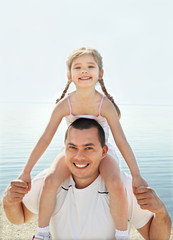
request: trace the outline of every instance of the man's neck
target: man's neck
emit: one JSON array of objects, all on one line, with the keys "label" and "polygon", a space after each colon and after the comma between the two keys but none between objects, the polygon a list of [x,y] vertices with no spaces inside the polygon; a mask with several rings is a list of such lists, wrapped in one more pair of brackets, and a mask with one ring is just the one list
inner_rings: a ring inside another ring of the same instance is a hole
[{"label": "man's neck", "polygon": [[73,178],[75,183],[75,187],[79,189],[82,189],[87,187],[94,182],[99,175],[99,173],[94,176],[87,178],[79,178],[75,176],[72,175]]}]

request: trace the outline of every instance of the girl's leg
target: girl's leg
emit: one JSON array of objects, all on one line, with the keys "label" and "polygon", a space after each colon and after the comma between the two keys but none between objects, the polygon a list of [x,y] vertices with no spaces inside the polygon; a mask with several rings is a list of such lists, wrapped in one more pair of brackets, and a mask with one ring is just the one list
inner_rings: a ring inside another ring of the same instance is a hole
[{"label": "girl's leg", "polygon": [[[119,167],[116,161],[109,155],[108,155],[101,161],[100,168],[100,173],[105,182],[105,184],[108,190],[110,198],[110,211],[116,227],[116,239],[124,239],[128,239],[128,233],[127,229],[128,219],[128,205],[127,201],[126,192],[121,178],[120,171]],[[118,237],[118,235],[124,235],[124,238],[122,237]]]},{"label": "girl's leg", "polygon": [[42,235],[41,232],[47,232],[46,234],[49,232],[48,227],[50,220],[51,217],[55,207],[56,201],[56,193],[61,184],[70,174],[70,172],[65,162],[64,152],[63,154],[58,155],[56,159],[52,165],[47,175],[46,175],[40,199],[39,209],[38,224],[38,231],[43,237],[44,233]]}]

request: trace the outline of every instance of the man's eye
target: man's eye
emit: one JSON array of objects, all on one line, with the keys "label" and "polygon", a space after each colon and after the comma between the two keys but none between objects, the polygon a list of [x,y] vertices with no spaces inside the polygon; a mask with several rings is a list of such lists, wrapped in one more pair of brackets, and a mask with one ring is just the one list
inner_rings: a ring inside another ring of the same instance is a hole
[{"label": "man's eye", "polygon": [[73,146],[69,146],[69,149],[74,150],[77,148]]},{"label": "man's eye", "polygon": [[92,150],[94,148],[90,147],[88,147],[84,149],[88,150]]}]

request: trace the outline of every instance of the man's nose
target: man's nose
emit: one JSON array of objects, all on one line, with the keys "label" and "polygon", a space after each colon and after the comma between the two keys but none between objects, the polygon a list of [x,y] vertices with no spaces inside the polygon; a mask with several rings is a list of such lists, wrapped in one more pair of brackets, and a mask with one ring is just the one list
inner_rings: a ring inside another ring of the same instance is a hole
[{"label": "man's nose", "polygon": [[83,150],[79,150],[77,151],[75,156],[76,160],[83,160],[85,158]]}]

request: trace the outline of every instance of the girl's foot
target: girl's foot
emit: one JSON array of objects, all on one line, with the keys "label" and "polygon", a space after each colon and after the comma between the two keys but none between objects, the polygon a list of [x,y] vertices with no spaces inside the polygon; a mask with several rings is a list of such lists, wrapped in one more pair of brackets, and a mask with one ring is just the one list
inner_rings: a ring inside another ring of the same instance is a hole
[{"label": "girl's foot", "polygon": [[51,235],[50,232],[48,236],[42,236],[38,235],[38,234],[33,236],[32,240],[53,240]]}]

